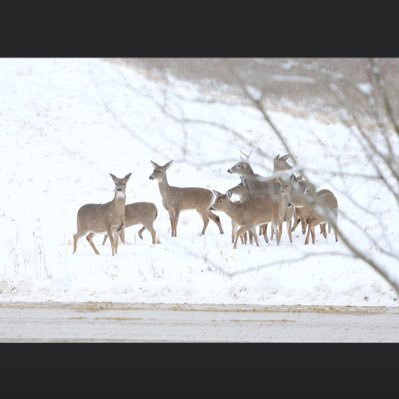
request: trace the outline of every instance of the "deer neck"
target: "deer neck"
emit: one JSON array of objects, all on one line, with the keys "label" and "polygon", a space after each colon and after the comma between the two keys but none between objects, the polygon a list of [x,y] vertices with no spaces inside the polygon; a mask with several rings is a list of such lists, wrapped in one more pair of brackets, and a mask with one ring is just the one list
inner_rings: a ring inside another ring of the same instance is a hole
[{"label": "deer neck", "polygon": [[162,180],[159,180],[158,183],[161,195],[163,196],[165,195],[167,196],[170,191],[170,186],[167,179],[167,176],[165,175]]},{"label": "deer neck", "polygon": [[251,166],[249,164],[248,167],[248,174],[251,175],[255,175],[255,174]]},{"label": "deer neck", "polygon": [[234,201],[229,200],[227,203],[225,210],[225,213],[229,216],[231,216],[235,214],[235,211],[239,209],[240,205],[237,203],[232,202]]},{"label": "deer neck", "polygon": [[115,190],[114,200],[113,198],[113,203],[115,207],[124,207],[126,202],[126,194],[122,192],[116,191]]}]

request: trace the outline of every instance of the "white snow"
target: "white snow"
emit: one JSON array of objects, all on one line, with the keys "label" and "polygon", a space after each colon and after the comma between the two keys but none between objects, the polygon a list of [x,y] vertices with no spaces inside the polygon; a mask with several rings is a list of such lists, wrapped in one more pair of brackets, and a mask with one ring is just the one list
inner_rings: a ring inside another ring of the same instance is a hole
[{"label": "white snow", "polygon": [[360,91],[364,94],[369,95],[371,94],[373,90],[373,86],[369,83],[365,82],[367,83],[359,83],[357,86]]},{"label": "white snow", "polygon": [[310,77],[306,76],[296,76],[290,75],[292,76],[286,75],[271,75],[271,79],[275,81],[287,82],[292,83],[301,83],[312,84],[316,83],[316,80]]},{"label": "white snow", "polygon": [[[0,184],[2,191],[0,198],[0,301],[104,301],[150,303],[209,303],[279,305],[306,305],[397,306],[397,295],[381,277],[361,261],[347,256],[348,250],[330,234],[326,240],[317,233],[316,245],[304,246],[299,226],[294,235],[294,243],[290,244],[284,230],[282,243],[260,241],[260,247],[239,245],[237,250],[232,249],[230,219],[219,213],[226,234],[220,235],[215,224],[210,222],[205,236],[199,236],[203,223],[195,210],[181,213],[176,239],[170,237],[169,216],[163,207],[157,183],[148,179],[153,170],[150,159],[162,165],[173,158],[174,162],[168,171],[169,184],[181,186],[199,186],[224,192],[239,182],[239,178],[226,172],[239,158],[241,150],[248,153],[248,145],[259,147],[271,157],[267,161],[254,152],[251,157],[256,173],[271,174],[273,156],[284,153],[284,149],[256,110],[239,102],[224,101],[222,92],[215,102],[197,101],[205,95],[194,85],[173,80],[169,85],[148,78],[139,71],[101,59],[1,59],[0,64]],[[339,222],[356,245],[372,258],[384,263],[384,267],[394,278],[399,279],[398,264],[371,244],[365,234],[370,233],[381,247],[393,252],[398,239],[398,206],[378,181],[334,174],[328,171],[344,171],[353,174],[372,174],[372,170],[353,135],[341,124],[321,122],[317,117],[301,118],[285,113],[271,111],[270,116],[285,136],[318,187],[332,189],[338,198],[340,210],[360,224],[358,229],[341,217]],[[93,239],[102,256],[96,256],[83,236],[78,243],[77,253],[72,255],[72,237],[76,230],[76,212],[82,204],[107,202],[113,198],[113,183],[109,173],[121,177],[133,172],[126,188],[127,202],[150,201],[156,204],[159,216],[154,224],[162,244],[152,246],[150,234],[145,230],[143,242],[136,235],[141,225],[126,229],[126,245],[120,244],[117,256],[112,257],[109,241],[102,247],[102,234]],[[200,123],[180,123],[179,118],[194,119]],[[369,209],[372,213],[363,212],[355,203]]]}]

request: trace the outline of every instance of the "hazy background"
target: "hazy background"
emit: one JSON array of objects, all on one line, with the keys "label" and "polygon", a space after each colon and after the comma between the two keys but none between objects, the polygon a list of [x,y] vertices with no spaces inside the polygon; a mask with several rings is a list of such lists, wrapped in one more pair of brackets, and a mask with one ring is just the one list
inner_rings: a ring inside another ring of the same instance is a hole
[{"label": "hazy background", "polygon": [[[263,91],[270,104],[276,106],[288,102],[294,104],[311,112],[326,112],[334,113],[336,109],[335,100],[327,86],[322,74],[307,70],[308,65],[318,66],[319,70],[327,70],[334,73],[343,74],[357,84],[364,84],[369,82],[369,60],[364,58],[202,58],[124,58],[116,61],[131,65],[144,70],[153,78],[164,80],[169,76],[201,84],[204,89],[222,88],[227,92],[238,92],[239,88],[236,78],[228,71],[233,68],[248,84]],[[395,108],[399,107],[397,92],[399,88],[399,59],[395,58],[378,59],[381,72],[386,80],[388,94]],[[359,94],[354,90],[350,90],[350,86],[342,82],[341,88],[345,90],[346,94],[352,105],[362,112],[369,113],[368,108]]]}]

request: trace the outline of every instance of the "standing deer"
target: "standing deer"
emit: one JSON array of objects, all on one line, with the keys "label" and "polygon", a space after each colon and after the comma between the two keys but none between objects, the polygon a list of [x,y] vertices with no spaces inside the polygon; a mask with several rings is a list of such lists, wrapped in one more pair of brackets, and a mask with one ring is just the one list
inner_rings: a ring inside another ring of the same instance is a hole
[{"label": "standing deer", "polygon": [[[249,198],[257,199],[261,202],[266,201],[266,205],[271,199],[273,206],[273,217],[271,218],[272,224],[272,233],[276,232],[277,244],[279,244],[282,233],[282,225],[284,217],[283,208],[284,204],[282,196],[283,192],[281,183],[277,178],[273,177],[266,178],[254,173],[253,169],[247,161],[240,161],[226,171],[229,173],[236,173],[243,177],[242,182],[247,189]],[[265,228],[264,233],[265,234],[266,230]]]},{"label": "standing deer", "polygon": [[[74,244],[73,254],[77,248],[77,243],[80,237],[89,232],[86,238],[92,248],[97,255],[100,255],[92,240],[93,234],[106,232],[110,239],[111,243],[112,255],[114,256],[117,251],[119,236],[119,232],[124,228],[125,220],[126,185],[130,177],[131,173],[122,178],[118,178],[111,173],[110,174],[115,184],[115,193],[113,201],[103,204],[86,204],[79,208],[77,215],[77,233],[73,236]],[[115,238],[113,234],[115,231]]]},{"label": "standing deer", "polygon": [[[142,233],[146,229],[150,232],[152,239],[152,244],[160,243],[156,236],[156,232],[153,225],[158,213],[156,206],[150,202],[138,202],[125,205],[125,228],[121,230],[120,235],[121,241],[125,244],[125,237],[124,230],[128,227],[139,224],[143,226],[138,232],[140,239],[143,239]],[[108,235],[106,233],[103,240],[103,246],[107,239]]]},{"label": "standing deer", "polygon": [[[330,216],[336,226],[338,213],[338,204],[337,199],[333,193],[329,190],[323,189],[316,192],[317,202],[310,197],[308,195],[310,189],[306,188],[303,193],[298,190],[294,193],[290,202],[290,205],[295,207],[297,212],[306,222],[308,226],[307,234],[305,240],[305,245],[309,244],[310,233],[312,237],[312,243],[315,244],[315,226],[319,224],[325,226],[321,231],[324,237],[326,238],[326,234],[325,225],[328,221],[327,217],[315,209],[318,202],[322,207],[324,212],[329,212]],[[338,241],[337,233],[334,226],[335,240]]]},{"label": "standing deer", "polygon": [[168,212],[170,217],[171,229],[171,237],[177,237],[177,225],[179,216],[181,211],[195,209],[201,216],[204,224],[201,234],[204,235],[210,219],[217,224],[218,227],[221,234],[224,233],[219,217],[216,215],[209,209],[213,200],[213,195],[211,191],[205,188],[191,187],[180,187],[170,186],[167,179],[166,171],[171,165],[173,161],[169,161],[165,165],[161,166],[151,160],[151,162],[154,168],[153,172],[149,177],[149,179],[158,181],[159,188],[162,198],[163,205]]},{"label": "standing deer", "polygon": [[[241,182],[237,185],[233,187],[226,191],[226,195],[230,198],[234,195],[238,195],[240,203],[249,199],[249,193],[247,189],[244,185],[244,180],[243,176],[240,176]],[[232,218],[232,242],[234,243],[235,234],[236,230],[236,224]],[[240,238],[242,243],[246,244],[248,240],[247,233],[244,233]],[[253,242],[253,236],[252,232],[249,232],[249,240],[252,245]],[[266,243],[268,242],[267,229],[263,235],[265,239]],[[267,227],[267,223],[265,226]]]},{"label": "standing deer", "polygon": [[264,203],[255,198],[250,198],[243,202],[235,202],[231,201],[228,195],[220,193],[214,190],[216,197],[211,209],[217,211],[222,211],[232,218],[235,227],[240,225],[240,228],[235,232],[233,249],[237,249],[238,238],[248,231],[252,232],[257,246],[259,245],[258,239],[256,233],[255,228],[258,224],[270,222],[272,218],[272,202],[270,196],[266,207],[265,201]]}]

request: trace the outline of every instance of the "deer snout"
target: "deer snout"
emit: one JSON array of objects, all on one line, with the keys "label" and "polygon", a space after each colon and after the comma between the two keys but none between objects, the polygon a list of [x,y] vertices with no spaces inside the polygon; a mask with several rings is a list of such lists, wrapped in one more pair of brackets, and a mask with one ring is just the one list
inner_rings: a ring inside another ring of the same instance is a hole
[{"label": "deer snout", "polygon": [[233,173],[230,167],[227,171],[229,173]]},{"label": "deer snout", "polygon": [[213,211],[215,211],[214,207],[212,205],[209,209]]},{"label": "deer snout", "polygon": [[293,206],[292,202],[289,202],[287,205],[287,206],[292,207]]},{"label": "deer snout", "polygon": [[151,174],[149,177],[150,180],[153,180],[154,178]]},{"label": "deer snout", "polygon": [[118,187],[117,189],[116,187],[116,191],[122,191],[122,188]]}]

